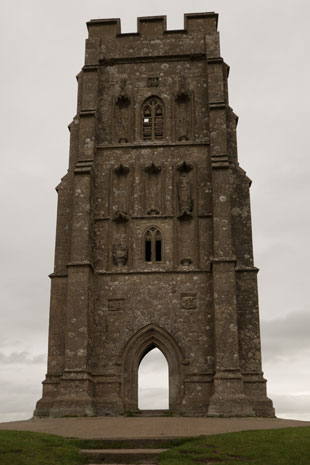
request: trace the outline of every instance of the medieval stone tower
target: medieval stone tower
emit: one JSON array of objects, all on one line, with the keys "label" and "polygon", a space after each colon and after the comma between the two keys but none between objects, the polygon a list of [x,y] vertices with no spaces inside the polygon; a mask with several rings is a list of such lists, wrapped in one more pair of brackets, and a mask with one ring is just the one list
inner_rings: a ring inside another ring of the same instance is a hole
[{"label": "medieval stone tower", "polygon": [[184,30],[166,30],[166,16],[139,18],[137,33],[121,33],[119,18],[88,21],[89,38],[86,43],[85,65],[78,76],[78,96],[77,113],[70,125],[71,138],[69,168],[58,187],[58,205],[55,265],[51,278],[48,372],[43,383],[43,397],[37,404],[35,415],[42,416],[122,414],[126,411],[137,411],[138,402],[138,367],[144,355],[157,346],[165,356],[169,367],[169,407],[172,412],[188,415],[274,416],[273,404],[266,396],[266,382],[262,374],[257,289],[257,270],[253,263],[249,191],[250,181],[238,163],[236,139],[237,117],[229,106],[227,84],[229,68],[221,58],[216,13],[185,14]]}]

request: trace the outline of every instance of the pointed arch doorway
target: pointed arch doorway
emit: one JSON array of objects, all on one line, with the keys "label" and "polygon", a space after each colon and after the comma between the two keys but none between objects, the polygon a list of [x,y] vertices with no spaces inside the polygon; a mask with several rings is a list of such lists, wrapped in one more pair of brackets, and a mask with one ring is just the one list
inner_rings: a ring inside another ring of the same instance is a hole
[{"label": "pointed arch doorway", "polygon": [[122,395],[125,411],[138,411],[138,372],[141,361],[149,352],[155,348],[159,349],[167,360],[168,368],[169,390],[169,409],[173,412],[179,411],[183,396],[182,356],[181,352],[175,340],[165,329],[153,324],[149,324],[141,329],[131,337],[123,351],[122,356],[123,375],[122,384]]},{"label": "pointed arch doorway", "polygon": [[138,406],[139,410],[169,410],[169,369],[167,360],[161,351],[154,345],[149,347],[147,353],[144,354],[139,365],[138,374]]}]

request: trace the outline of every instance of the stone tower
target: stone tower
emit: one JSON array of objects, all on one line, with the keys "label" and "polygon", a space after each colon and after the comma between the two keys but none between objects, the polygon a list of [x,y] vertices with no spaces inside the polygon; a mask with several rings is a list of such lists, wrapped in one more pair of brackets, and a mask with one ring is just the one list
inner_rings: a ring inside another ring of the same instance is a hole
[{"label": "stone tower", "polygon": [[138,368],[143,357],[156,346],[165,355],[169,368],[169,407],[172,412],[188,415],[274,416],[272,402],[266,396],[266,382],[262,372],[257,287],[257,270],[253,263],[249,186],[251,182],[238,163],[236,137],[237,117],[229,106],[227,84],[229,68],[221,58],[216,13],[185,14],[184,30],[166,30],[166,16],[138,18],[138,33],[121,33],[119,19],[91,20],[88,24],[89,37],[86,43],[85,64],[78,76],[78,96],[77,113],[69,127],[71,135],[69,169],[57,188],[58,202],[55,265],[51,278],[48,372],[43,383],[43,395],[35,410],[35,416],[92,415],[121,414],[127,411],[136,411],[138,406]]}]

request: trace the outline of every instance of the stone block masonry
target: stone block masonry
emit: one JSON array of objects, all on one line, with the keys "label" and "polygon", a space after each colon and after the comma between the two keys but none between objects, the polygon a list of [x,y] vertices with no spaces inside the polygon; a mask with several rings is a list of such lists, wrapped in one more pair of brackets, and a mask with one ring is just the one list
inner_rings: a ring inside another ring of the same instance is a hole
[{"label": "stone block masonry", "polygon": [[249,188],[251,182],[238,164],[236,137],[237,117],[228,104],[228,67],[221,57],[217,27],[218,17],[215,13],[185,14],[184,30],[166,30],[166,16],[138,18],[137,33],[122,34],[119,19],[93,20],[87,23],[89,36],[86,42],[85,64],[78,76],[78,94],[77,113],[69,127],[71,134],[69,168],[58,187],[58,206],[54,273],[52,273],[49,337],[48,370],[43,385],[43,395],[37,404],[34,416],[79,416],[120,415],[138,409],[138,368],[143,357],[156,346],[165,355],[169,368],[169,407],[172,413],[193,416],[274,416],[272,401],[266,397],[266,381],[262,374],[256,272],[253,259]]}]

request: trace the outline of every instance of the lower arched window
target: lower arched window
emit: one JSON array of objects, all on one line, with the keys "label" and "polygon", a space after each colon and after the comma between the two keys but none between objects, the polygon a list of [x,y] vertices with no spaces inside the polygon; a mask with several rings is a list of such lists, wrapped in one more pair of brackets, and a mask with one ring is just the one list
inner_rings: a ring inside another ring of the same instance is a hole
[{"label": "lower arched window", "polygon": [[161,233],[157,227],[151,227],[145,232],[144,237],[144,258],[146,262],[162,262],[162,237]]}]

